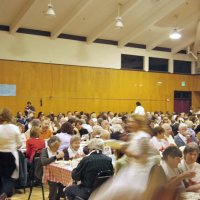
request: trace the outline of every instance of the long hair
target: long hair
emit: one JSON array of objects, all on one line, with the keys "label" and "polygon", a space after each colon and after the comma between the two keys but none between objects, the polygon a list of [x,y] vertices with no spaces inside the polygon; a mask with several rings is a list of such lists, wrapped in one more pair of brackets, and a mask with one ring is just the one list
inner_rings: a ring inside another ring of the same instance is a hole
[{"label": "long hair", "polygon": [[4,123],[5,122],[12,122],[12,115],[9,109],[8,108],[4,108],[0,110],[0,124]]}]

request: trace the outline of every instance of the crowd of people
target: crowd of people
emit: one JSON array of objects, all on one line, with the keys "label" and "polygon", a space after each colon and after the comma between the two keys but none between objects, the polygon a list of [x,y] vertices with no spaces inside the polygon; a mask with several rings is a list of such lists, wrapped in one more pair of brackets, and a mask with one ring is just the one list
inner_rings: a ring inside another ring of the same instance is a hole
[{"label": "crowd of people", "polygon": [[[180,113],[146,112],[139,101],[136,104],[136,110],[132,113],[114,113],[110,111],[97,114],[96,112],[88,113],[75,111],[73,112],[69,111],[56,115],[53,113],[45,114],[40,111],[36,117],[35,108],[28,102],[24,113],[19,111],[15,118],[10,114],[9,110],[5,108],[1,110],[0,115],[0,192],[0,199],[10,198],[13,194],[15,185],[15,181],[18,177],[17,170],[18,163],[17,150],[24,150],[29,169],[36,152],[40,151],[41,155],[41,161],[38,167],[38,177],[41,178],[43,166],[47,165],[58,159],[63,159],[67,160],[72,159],[82,158],[79,164],[72,172],[72,178],[76,181],[80,181],[81,183],[64,188],[62,184],[49,181],[49,200],[57,200],[63,197],[70,199],[68,200],[76,199],[77,196],[83,199],[99,200],[104,199],[110,200],[125,199],[129,200],[162,199],[168,200],[175,199],[180,193],[180,191],[199,191],[200,187],[200,177],[199,150],[200,128],[200,115],[192,111],[189,113]],[[93,191],[92,188],[96,175],[103,170],[109,170],[114,174],[111,179],[104,184],[97,190]],[[80,146],[81,141],[87,141],[88,145],[83,148]]]}]

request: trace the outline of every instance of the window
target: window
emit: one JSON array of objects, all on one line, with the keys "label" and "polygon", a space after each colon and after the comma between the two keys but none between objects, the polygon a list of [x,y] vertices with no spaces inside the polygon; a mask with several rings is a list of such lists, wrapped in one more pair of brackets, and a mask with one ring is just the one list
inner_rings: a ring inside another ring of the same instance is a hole
[{"label": "window", "polygon": [[143,62],[144,58],[143,56],[129,55],[125,54],[121,54],[121,68],[124,69],[130,69],[139,70],[143,70]]},{"label": "window", "polygon": [[192,96],[191,92],[185,91],[174,91],[174,99],[190,99],[191,101],[191,96]]},{"label": "window", "polygon": [[149,59],[149,71],[165,72],[168,72],[168,59],[159,58],[155,58],[151,57]]},{"label": "window", "polygon": [[174,60],[174,73],[189,74],[191,74],[191,63],[192,62],[188,61]]}]

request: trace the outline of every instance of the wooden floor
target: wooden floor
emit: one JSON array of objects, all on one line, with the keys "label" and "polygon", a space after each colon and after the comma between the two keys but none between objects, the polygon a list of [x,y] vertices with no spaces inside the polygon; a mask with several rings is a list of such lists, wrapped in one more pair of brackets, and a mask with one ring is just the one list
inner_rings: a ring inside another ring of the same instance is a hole
[{"label": "wooden floor", "polygon": [[[18,191],[22,193],[20,194],[16,193],[12,198],[12,200],[28,200],[29,190],[29,188],[26,188],[26,190],[25,194],[24,194],[22,189]],[[31,200],[42,200],[42,189],[39,187],[34,187],[33,192],[32,190]],[[46,185],[44,186],[45,200],[48,200],[48,185]]]}]

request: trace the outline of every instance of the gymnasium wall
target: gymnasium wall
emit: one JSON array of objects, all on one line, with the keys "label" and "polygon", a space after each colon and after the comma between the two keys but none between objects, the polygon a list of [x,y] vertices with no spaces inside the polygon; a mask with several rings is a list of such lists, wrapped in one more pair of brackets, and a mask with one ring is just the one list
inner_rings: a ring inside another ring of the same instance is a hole
[{"label": "gymnasium wall", "polygon": [[[30,100],[38,112],[42,111],[46,113],[53,111],[54,113],[81,110],[89,112],[96,111],[106,111],[111,110],[114,112],[128,111],[129,112],[135,108],[135,102],[140,101],[148,112],[158,110],[173,112],[173,106],[174,90],[183,91],[193,91],[193,108],[199,105],[200,96],[198,92],[200,87],[200,80],[199,76],[189,75],[182,75],[166,73],[159,73],[143,72],[111,69],[88,67],[62,65],[27,62],[0,60],[0,84],[16,84],[17,89],[17,93],[16,97],[0,97],[0,107],[6,106],[10,108],[14,113],[18,111],[23,111],[27,101]],[[181,87],[181,81],[186,81],[186,87]]]}]

